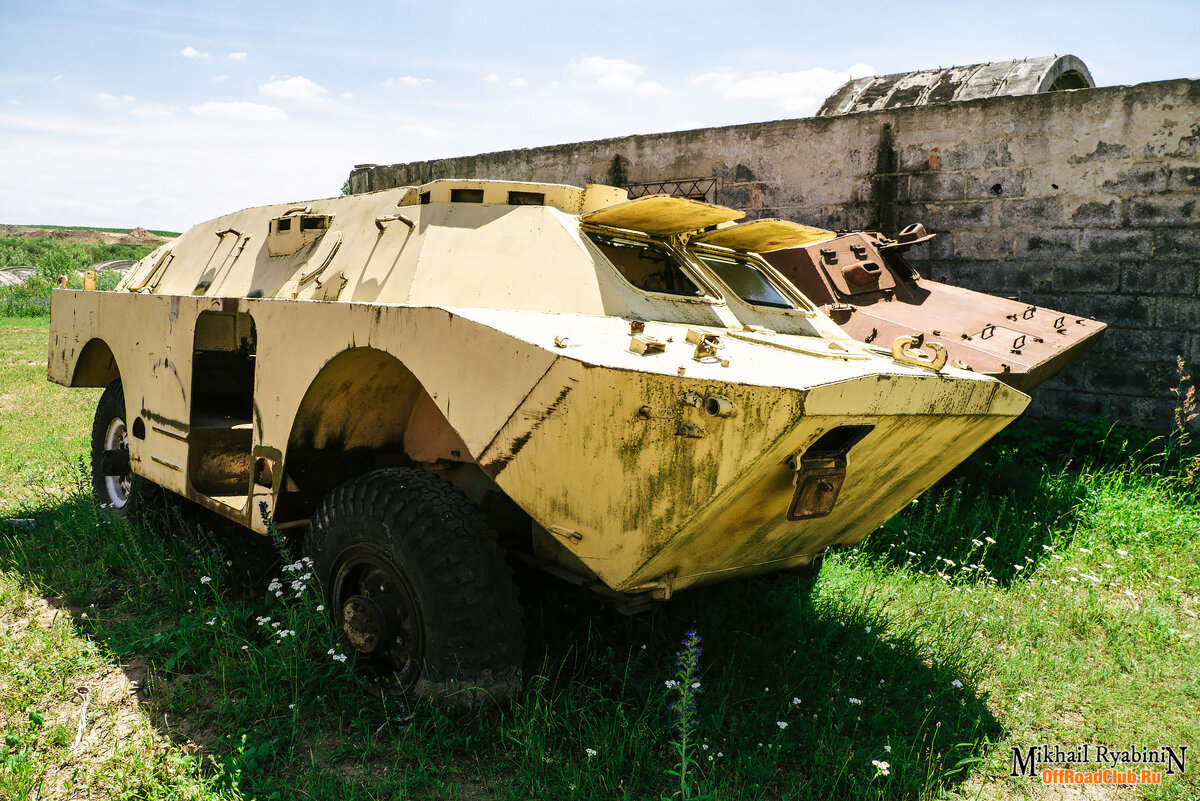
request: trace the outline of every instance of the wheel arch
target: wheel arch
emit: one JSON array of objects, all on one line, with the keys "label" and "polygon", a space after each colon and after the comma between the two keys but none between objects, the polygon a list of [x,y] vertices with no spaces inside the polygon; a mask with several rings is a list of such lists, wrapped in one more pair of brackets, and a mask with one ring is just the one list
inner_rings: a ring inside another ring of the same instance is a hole
[{"label": "wheel arch", "polygon": [[94,337],[85,344],[76,360],[71,375],[70,387],[106,387],[115,380],[120,379],[121,373],[112,350],[102,338]]},{"label": "wheel arch", "polygon": [[[344,350],[326,363],[308,385],[293,419],[286,448],[284,470],[298,491],[314,503],[347,479],[381,467],[435,460],[428,445],[445,443],[437,452],[470,458],[458,437],[415,374],[395,355],[367,345]],[[418,435],[422,447],[414,448],[414,433]]]}]

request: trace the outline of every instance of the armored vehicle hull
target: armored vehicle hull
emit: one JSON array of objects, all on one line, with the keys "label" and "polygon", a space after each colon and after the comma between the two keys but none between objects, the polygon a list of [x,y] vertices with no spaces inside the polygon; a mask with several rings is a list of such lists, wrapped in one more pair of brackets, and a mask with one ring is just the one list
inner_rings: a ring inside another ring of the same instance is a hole
[{"label": "armored vehicle hull", "polygon": [[1029,398],[995,379],[947,366],[945,352],[902,337],[883,350],[849,338],[754,252],[813,238],[813,230],[772,220],[729,226],[741,213],[672,197],[622,202],[620,190],[477,181],[442,181],[420,187],[245,210],[197,226],[137,264],[113,292],[57,290],[52,298],[49,379],[67,386],[109,386],[93,434],[93,465],[100,502],[132,509],[145,481],[187,498],[257,531],[302,529],[333,613],[351,645],[416,691],[439,692],[465,681],[505,697],[519,672],[519,649],[478,645],[497,631],[519,640],[519,616],[500,550],[627,602],[666,597],[689,586],[810,565],[828,546],[857,543],[1022,412]]}]

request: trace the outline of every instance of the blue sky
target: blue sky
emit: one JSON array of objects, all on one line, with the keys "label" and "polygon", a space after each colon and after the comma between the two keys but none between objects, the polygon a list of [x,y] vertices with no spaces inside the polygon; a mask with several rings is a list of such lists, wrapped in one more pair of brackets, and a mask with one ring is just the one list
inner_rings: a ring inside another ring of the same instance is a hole
[{"label": "blue sky", "polygon": [[1067,53],[1082,57],[1100,86],[1200,76],[1200,2],[980,3],[850,3],[516,2],[314,2],[39,2],[0,0],[0,222],[164,228],[177,230],[240,207],[335,195],[353,164],[402,162],[629,134],[807,116],[849,76]]}]

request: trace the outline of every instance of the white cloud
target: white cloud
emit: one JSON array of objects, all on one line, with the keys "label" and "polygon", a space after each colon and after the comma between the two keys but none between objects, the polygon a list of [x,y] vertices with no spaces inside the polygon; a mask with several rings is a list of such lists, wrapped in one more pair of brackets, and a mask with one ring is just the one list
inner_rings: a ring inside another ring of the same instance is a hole
[{"label": "white cloud", "polygon": [[313,104],[323,102],[329,90],[302,76],[289,77],[283,76],[273,76],[270,80],[259,87],[259,92],[264,95],[281,99]]},{"label": "white cloud", "polygon": [[483,80],[487,83],[499,83],[501,79],[500,75],[494,72],[485,76]]},{"label": "white cloud", "polygon": [[527,86],[527,82],[523,79],[518,77],[510,80],[507,85],[512,88],[522,88]]},{"label": "white cloud", "polygon": [[134,107],[129,111],[133,115],[145,119],[161,117],[168,117],[174,114],[175,107],[157,103],[148,102]]},{"label": "white cloud", "polygon": [[226,75],[218,75],[213,78],[214,83],[220,84],[226,81],[227,77]]},{"label": "white cloud", "polygon": [[208,58],[209,54],[198,50],[190,46],[180,49],[180,54],[187,58]]},{"label": "white cloud", "polygon": [[410,87],[419,87],[431,83],[433,79],[408,75],[395,78],[389,78],[382,83],[382,86],[387,87],[401,86]]},{"label": "white cloud", "polygon": [[208,118],[220,118],[238,121],[264,122],[279,121],[287,119],[287,114],[282,110],[276,107],[256,103],[236,101],[230,102],[219,102],[211,101],[188,107],[190,111],[197,116]]},{"label": "white cloud", "polygon": [[58,82],[62,80],[64,76],[61,74],[59,74],[54,76],[51,80],[53,81],[51,82]]},{"label": "white cloud", "polygon": [[354,94],[348,91],[347,92],[343,92],[338,95],[343,99],[348,100],[353,99]]},{"label": "white cloud", "polygon": [[854,78],[876,74],[870,66],[859,63],[844,71],[816,68],[792,72],[754,72],[743,74],[731,69],[721,68],[691,78],[693,85],[709,89],[726,101],[766,102],[790,113],[814,113],[824,99],[843,83]]},{"label": "white cloud", "polygon": [[232,52],[227,55],[227,59],[231,61],[245,61],[248,57],[248,53],[244,51],[240,52]]},{"label": "white cloud", "polygon": [[97,92],[94,96],[95,101],[102,106],[113,109],[125,106],[131,103],[136,99],[133,96],[128,94],[117,96],[107,92]]},{"label": "white cloud", "polygon": [[645,95],[655,95],[666,94],[666,88],[659,82],[638,80],[647,72],[645,67],[626,60],[601,57],[586,57],[570,61],[568,68],[569,72],[601,89],[618,92]]}]

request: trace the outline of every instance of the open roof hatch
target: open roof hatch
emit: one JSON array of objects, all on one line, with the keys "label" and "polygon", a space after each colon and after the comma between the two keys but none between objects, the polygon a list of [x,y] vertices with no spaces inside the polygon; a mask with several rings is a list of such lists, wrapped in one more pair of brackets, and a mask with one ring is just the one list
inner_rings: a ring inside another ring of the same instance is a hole
[{"label": "open roof hatch", "polygon": [[655,195],[639,198],[585,214],[581,218],[582,222],[608,226],[659,236],[673,235],[697,230],[743,218],[746,213],[734,209],[709,204],[689,199],[664,195]]},{"label": "open roof hatch", "polygon": [[692,243],[717,246],[736,250],[762,253],[793,247],[805,246],[837,237],[834,232],[779,219],[761,219],[702,234],[692,238]]}]

